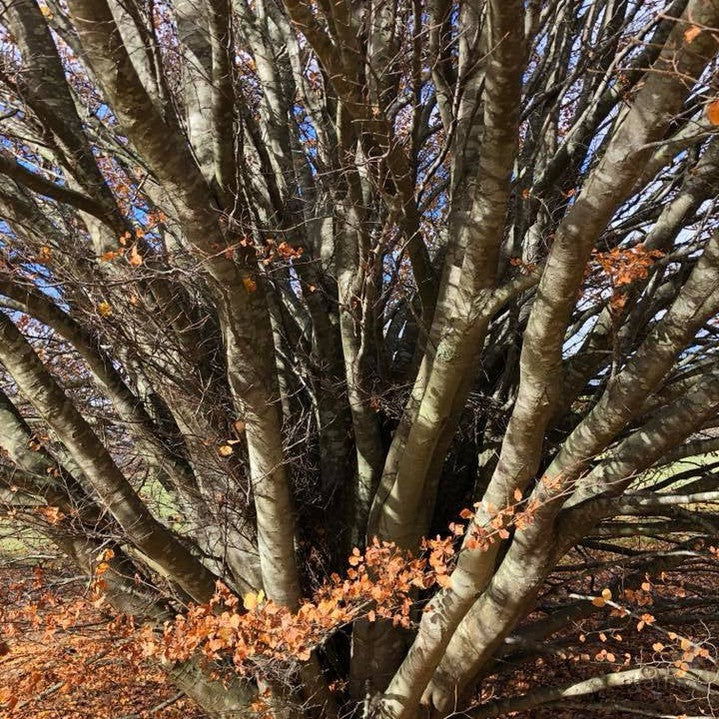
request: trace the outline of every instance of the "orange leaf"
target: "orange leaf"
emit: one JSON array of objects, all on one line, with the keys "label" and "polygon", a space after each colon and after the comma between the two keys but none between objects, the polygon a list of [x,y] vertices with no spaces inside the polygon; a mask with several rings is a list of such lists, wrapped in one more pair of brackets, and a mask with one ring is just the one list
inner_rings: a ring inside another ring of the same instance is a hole
[{"label": "orange leaf", "polygon": [[701,28],[693,25],[684,32],[684,39],[687,44],[691,43],[701,32]]},{"label": "orange leaf", "polygon": [[129,255],[129,261],[130,265],[134,267],[138,267],[142,265],[143,259],[138,250],[136,244],[134,244],[131,249]]},{"label": "orange leaf", "polygon": [[707,107],[707,118],[712,125],[719,125],[719,98],[710,103]]},{"label": "orange leaf", "polygon": [[258,599],[257,595],[251,592],[249,592],[244,595],[243,599],[243,603],[245,610],[252,611],[256,609],[258,605]]},{"label": "orange leaf", "polygon": [[436,581],[439,586],[443,588],[447,588],[451,587],[451,578],[447,575],[436,575]]},{"label": "orange leaf", "polygon": [[255,281],[250,277],[246,276],[242,278],[243,285],[248,293],[251,293],[257,290],[257,285]]},{"label": "orange leaf", "polygon": [[97,308],[99,313],[103,317],[107,317],[111,315],[113,310],[111,305],[107,301],[103,301],[98,304]]}]

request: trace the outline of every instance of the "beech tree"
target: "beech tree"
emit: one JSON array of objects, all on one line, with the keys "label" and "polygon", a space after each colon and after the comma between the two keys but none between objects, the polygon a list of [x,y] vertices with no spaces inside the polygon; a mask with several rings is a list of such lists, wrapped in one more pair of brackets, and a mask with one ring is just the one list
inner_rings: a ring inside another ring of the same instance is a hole
[{"label": "beech tree", "polygon": [[[113,608],[177,641],[201,606],[206,627],[223,603],[236,609],[233,631],[263,604],[292,624],[315,593],[344,586],[363,610],[337,614],[298,654],[216,679],[231,657],[190,651],[162,660],[174,682],[214,717],[253,716],[261,694],[276,716],[332,716],[351,711],[367,717],[490,716],[657,677],[638,666],[566,686],[557,685],[477,707],[472,695],[515,646],[514,661],[526,661],[572,620],[606,610],[612,591],[561,592],[554,573],[569,566],[578,580],[628,555],[635,578],[712,559],[708,550],[719,529],[711,509],[719,501],[718,448],[719,175],[719,0],[535,0],[2,0],[0,81],[0,320],[2,491],[6,523],[36,527],[88,576],[102,572],[102,590]],[[402,571],[401,615],[383,609],[382,580],[390,566]],[[659,672],[697,687],[717,680],[710,668]],[[349,555],[356,586],[341,585]],[[549,587],[553,598],[536,612]]]}]

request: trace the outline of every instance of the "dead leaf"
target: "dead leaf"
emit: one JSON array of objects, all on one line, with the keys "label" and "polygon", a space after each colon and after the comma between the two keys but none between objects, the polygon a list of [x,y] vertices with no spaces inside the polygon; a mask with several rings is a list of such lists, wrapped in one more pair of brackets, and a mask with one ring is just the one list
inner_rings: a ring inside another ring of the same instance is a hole
[{"label": "dead leaf", "polygon": [[248,293],[256,292],[257,287],[256,283],[250,276],[246,276],[242,278],[243,285]]},{"label": "dead leaf", "polygon": [[691,43],[701,32],[701,28],[700,28],[695,25],[690,26],[684,33],[684,39],[687,44]]},{"label": "dead leaf", "polygon": [[710,103],[707,107],[707,118],[711,124],[716,126],[719,125],[719,98]]},{"label": "dead leaf", "polygon": [[143,259],[138,250],[135,243],[130,250],[129,257],[129,261],[130,265],[134,267],[140,267],[143,263]]}]

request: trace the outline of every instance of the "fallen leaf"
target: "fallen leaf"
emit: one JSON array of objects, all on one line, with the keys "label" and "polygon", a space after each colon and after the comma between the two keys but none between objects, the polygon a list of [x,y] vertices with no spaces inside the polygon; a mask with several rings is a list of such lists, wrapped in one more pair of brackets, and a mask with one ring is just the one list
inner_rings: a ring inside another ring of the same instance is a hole
[{"label": "fallen leaf", "polygon": [[252,611],[256,609],[258,605],[258,596],[251,592],[249,592],[244,595],[243,599],[243,603],[244,607],[247,611]]}]

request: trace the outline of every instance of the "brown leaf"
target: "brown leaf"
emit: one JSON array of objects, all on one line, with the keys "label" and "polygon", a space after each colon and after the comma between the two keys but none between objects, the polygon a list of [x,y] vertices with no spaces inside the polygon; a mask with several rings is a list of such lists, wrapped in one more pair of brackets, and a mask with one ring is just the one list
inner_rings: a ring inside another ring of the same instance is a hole
[{"label": "brown leaf", "polygon": [[107,301],[103,301],[98,304],[97,308],[99,313],[103,317],[107,317],[111,315],[113,310],[111,305]]},{"label": "brown leaf", "polygon": [[707,117],[710,123],[715,126],[719,125],[719,98],[710,103],[707,107]]},{"label": "brown leaf", "polygon": [[129,257],[129,261],[130,265],[134,267],[140,267],[143,263],[143,259],[138,250],[135,243],[130,250]]},{"label": "brown leaf", "polygon": [[244,595],[243,599],[243,603],[244,607],[247,611],[252,611],[256,609],[258,605],[258,599],[257,595],[251,592],[249,592]]},{"label": "brown leaf", "polygon": [[250,276],[246,276],[242,278],[243,287],[244,285],[245,289],[249,294],[257,290],[257,284]]},{"label": "brown leaf", "polygon": [[684,39],[687,44],[691,43],[701,32],[701,28],[693,25],[687,29],[684,33]]}]

